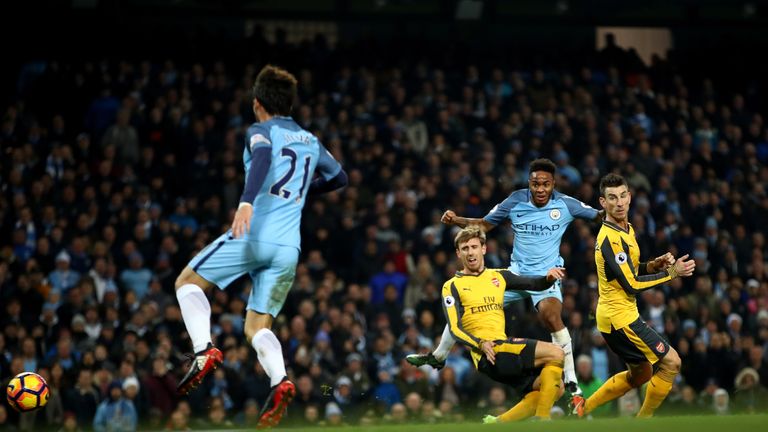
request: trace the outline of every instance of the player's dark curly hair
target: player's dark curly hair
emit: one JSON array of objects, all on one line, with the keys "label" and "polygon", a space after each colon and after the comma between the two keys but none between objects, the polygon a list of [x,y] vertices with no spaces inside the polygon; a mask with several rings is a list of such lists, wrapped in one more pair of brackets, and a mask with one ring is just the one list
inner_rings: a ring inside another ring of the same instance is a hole
[{"label": "player's dark curly hair", "polygon": [[551,160],[544,158],[540,158],[532,161],[529,166],[529,174],[535,172],[540,171],[549,172],[554,176],[556,170],[556,166]]},{"label": "player's dark curly hair", "polygon": [[283,69],[273,65],[267,65],[261,70],[256,78],[252,91],[253,97],[259,101],[259,102],[269,114],[274,115],[289,116],[291,111],[293,102],[296,97],[297,91],[297,80],[292,74]]},{"label": "player's dark curly hair", "polygon": [[611,173],[606,175],[601,179],[599,184],[600,196],[605,197],[605,189],[613,187],[618,187],[623,185],[628,187],[628,184],[623,176]]}]

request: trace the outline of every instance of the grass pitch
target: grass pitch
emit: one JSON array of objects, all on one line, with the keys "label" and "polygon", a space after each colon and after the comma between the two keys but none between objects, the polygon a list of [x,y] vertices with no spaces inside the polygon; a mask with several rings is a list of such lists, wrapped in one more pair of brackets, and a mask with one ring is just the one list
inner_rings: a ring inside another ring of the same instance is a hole
[{"label": "grass pitch", "polygon": [[569,432],[731,432],[753,432],[768,431],[768,413],[757,415],[739,415],[717,416],[710,415],[669,417],[658,417],[650,419],[618,418],[587,420],[577,420],[568,418],[549,422],[521,422],[491,425],[483,425],[480,421],[472,423],[421,425],[409,424],[365,427],[357,426],[348,426],[337,428],[276,428],[275,431],[282,430],[298,432],[315,432],[319,430],[328,431],[352,432],[477,432],[511,430],[518,432],[541,432],[546,431]]}]

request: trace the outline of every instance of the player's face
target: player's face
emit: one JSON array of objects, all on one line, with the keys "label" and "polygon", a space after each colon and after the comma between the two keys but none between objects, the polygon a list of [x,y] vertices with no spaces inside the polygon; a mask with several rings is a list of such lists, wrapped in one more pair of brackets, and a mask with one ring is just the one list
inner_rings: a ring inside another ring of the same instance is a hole
[{"label": "player's face", "polygon": [[599,198],[601,206],[605,209],[607,216],[615,222],[624,222],[627,220],[631,198],[631,194],[626,185],[623,185],[615,187],[609,187],[605,189],[604,195]]},{"label": "player's face", "polygon": [[473,238],[465,242],[459,243],[459,247],[456,252],[463,266],[465,273],[479,273],[484,267],[484,256],[486,252],[486,246],[482,244],[479,238]]},{"label": "player's face", "polygon": [[554,189],[555,183],[553,174],[545,171],[533,171],[529,177],[529,187],[534,205],[541,207],[547,204],[550,199]]}]

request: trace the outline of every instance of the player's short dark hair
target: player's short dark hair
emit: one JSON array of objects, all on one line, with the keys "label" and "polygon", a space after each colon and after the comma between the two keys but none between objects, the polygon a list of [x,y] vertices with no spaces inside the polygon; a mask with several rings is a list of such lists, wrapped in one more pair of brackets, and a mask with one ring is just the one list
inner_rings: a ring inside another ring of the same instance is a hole
[{"label": "player's short dark hair", "polygon": [[291,73],[283,69],[273,65],[266,65],[259,73],[256,78],[252,91],[253,97],[258,100],[267,112],[272,115],[281,115],[285,116],[290,115],[292,105],[297,93],[297,80]]},{"label": "player's short dark hair", "polygon": [[624,177],[617,174],[611,173],[602,177],[599,184],[600,196],[605,197],[605,189],[613,187],[618,187],[623,185],[628,187],[628,183]]},{"label": "player's short dark hair", "polygon": [[549,159],[544,158],[540,158],[532,161],[529,166],[529,174],[538,171],[542,171],[551,173],[554,176],[556,169],[556,165]]}]

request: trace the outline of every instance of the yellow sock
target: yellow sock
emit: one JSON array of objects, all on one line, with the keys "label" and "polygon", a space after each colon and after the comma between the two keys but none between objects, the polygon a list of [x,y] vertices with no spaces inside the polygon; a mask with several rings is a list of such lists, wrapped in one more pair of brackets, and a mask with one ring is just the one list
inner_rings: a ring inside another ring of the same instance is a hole
[{"label": "yellow sock", "polygon": [[669,393],[671,391],[676,373],[663,369],[659,369],[652,377],[646,389],[646,395],[642,406],[636,417],[651,417],[656,409],[659,407]]},{"label": "yellow sock", "polygon": [[613,376],[607,381],[591,396],[585,401],[585,412],[588,413],[598,407],[623,395],[632,388],[628,380],[628,371],[624,371]]},{"label": "yellow sock", "polygon": [[536,408],[535,415],[540,418],[545,419],[549,419],[551,409],[554,403],[558,398],[561,385],[561,379],[563,372],[562,361],[558,364],[550,363],[544,366],[540,374],[541,381],[539,401]]},{"label": "yellow sock", "polygon": [[537,389],[525,395],[523,399],[510,409],[504,413],[497,417],[500,422],[507,422],[521,420],[532,416],[535,412],[540,397],[540,393]]}]

